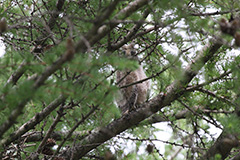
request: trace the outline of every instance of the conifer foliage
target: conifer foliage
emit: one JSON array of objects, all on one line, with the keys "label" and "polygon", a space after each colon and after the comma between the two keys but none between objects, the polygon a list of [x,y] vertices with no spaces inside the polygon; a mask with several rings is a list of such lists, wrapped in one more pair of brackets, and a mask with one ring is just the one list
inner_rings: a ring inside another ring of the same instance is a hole
[{"label": "conifer foliage", "polygon": [[[58,160],[97,159],[101,160],[132,159],[240,159],[240,130],[239,126],[240,120],[239,98],[240,54],[240,4],[238,0],[206,1],[181,0],[39,0],[5,0],[0,2],[0,42],[1,46],[0,69],[0,159],[47,159]],[[119,89],[116,75],[116,71],[126,71],[130,72],[136,69],[142,65],[148,78],[120,88],[128,87],[146,81],[151,81],[151,89],[148,100],[126,114],[121,114],[116,102],[119,95]],[[139,62],[123,56],[121,47],[126,44],[134,43]],[[166,129],[171,130],[167,139],[159,134]]]}]

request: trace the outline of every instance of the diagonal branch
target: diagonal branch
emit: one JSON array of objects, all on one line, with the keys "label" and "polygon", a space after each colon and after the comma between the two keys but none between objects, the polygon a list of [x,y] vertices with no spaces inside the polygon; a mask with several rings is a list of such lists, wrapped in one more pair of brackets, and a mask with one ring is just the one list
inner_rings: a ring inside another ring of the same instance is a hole
[{"label": "diagonal branch", "polygon": [[226,76],[227,76],[232,73],[232,71],[229,71],[225,72],[217,77],[210,80],[194,86],[190,86],[186,89],[189,91],[193,91],[199,88],[205,87],[204,86],[209,84],[213,82],[215,82],[219,80],[220,80]]},{"label": "diagonal branch", "polygon": [[185,88],[207,61],[214,56],[222,45],[220,42],[216,41],[212,44],[207,46],[186,68],[182,74],[182,78],[174,81],[167,89],[167,91],[165,95],[160,94],[155,97],[147,103],[144,103],[140,108],[135,111],[130,112],[129,114],[125,115],[120,118],[115,120],[106,126],[101,128],[98,130],[92,133],[86,137],[78,143],[72,148],[68,149],[68,153],[67,158],[75,160],[80,158],[87,154],[87,153],[108,140],[127,129],[132,127],[136,125],[145,119],[149,117],[164,107],[171,104],[175,100],[181,96],[185,92]]},{"label": "diagonal branch", "polygon": [[51,17],[48,22],[48,25],[51,31],[53,29],[55,25],[60,12],[61,11],[63,6],[65,2],[65,0],[58,0],[56,5],[56,9],[51,16]]},{"label": "diagonal branch", "polygon": [[4,85],[6,86],[10,84],[16,85],[17,82],[24,73],[25,71],[24,64],[25,66],[25,59],[19,66],[15,72],[11,75],[7,81],[8,82]]},{"label": "diagonal branch", "polygon": [[[155,123],[168,122],[170,121],[169,117],[174,117],[174,120],[177,120],[184,119],[190,115],[194,114],[193,113],[187,109],[185,109],[179,112],[165,115],[159,115],[155,114],[152,116],[141,122],[138,126],[150,125]],[[78,136],[79,138],[78,137],[79,141],[81,139],[92,132],[91,130],[85,130],[81,131],[75,131],[71,133],[73,134],[69,136],[69,132],[72,132],[70,131],[53,131],[55,132],[51,133],[50,138],[52,138],[57,141],[61,141],[67,138],[67,141],[73,141],[74,137]],[[18,136],[19,138],[22,134],[21,141],[28,142],[32,142],[41,141],[43,137],[42,138],[42,134],[46,134],[42,132],[33,131],[35,132],[25,132]],[[233,114],[234,112],[235,111],[216,110],[212,110],[204,109],[204,107],[200,106],[194,106],[192,109],[196,112],[208,113],[221,114]],[[29,126],[25,125],[30,123],[25,123],[26,124],[21,127],[19,128],[24,129],[23,127],[25,126],[27,129],[28,127]],[[0,143],[1,146],[3,144],[1,143]],[[82,121],[81,119],[79,122]]]},{"label": "diagonal branch", "polygon": [[16,140],[22,135],[31,129],[33,129],[35,125],[39,123],[48,115],[62,103],[64,102],[66,98],[65,97],[61,95],[46,107],[44,108],[42,112],[38,113],[31,119],[26,123],[21,126],[18,130],[13,133],[8,137],[1,140],[0,142],[0,146],[6,146],[10,144],[12,142]]},{"label": "diagonal branch", "polygon": [[[102,25],[102,27],[99,23],[95,26],[93,26],[93,27],[78,43],[75,49],[76,49],[77,52],[84,53],[88,48],[89,47],[88,44],[91,46],[108,34],[113,28],[117,26],[117,24],[113,24],[110,26]],[[123,20],[125,19],[140,8],[146,5],[150,0],[136,0],[132,2],[129,5],[124,8],[117,14],[113,17],[113,20]],[[106,20],[107,19],[103,19],[102,24],[104,20]]]},{"label": "diagonal branch", "polygon": [[227,133],[226,131],[223,131],[218,138],[211,148],[208,150],[206,154],[201,157],[201,160],[209,159],[213,158],[216,154],[220,154],[221,155],[221,159],[225,159],[229,154],[233,147],[238,147],[240,144],[239,140],[236,135]]},{"label": "diagonal branch", "polygon": [[[174,118],[174,120],[178,120],[187,118],[190,115],[195,115],[200,111],[202,113],[206,114],[206,113],[223,114],[233,114],[234,112],[235,111],[218,110],[212,110],[206,109],[202,106],[193,106],[191,110],[187,109],[182,110],[176,113],[165,115],[161,115],[155,114],[152,116],[141,122],[140,125],[148,125],[161,122],[167,122],[169,121],[168,117]],[[193,110],[194,112],[194,113],[192,112]]]},{"label": "diagonal branch", "polygon": [[109,50],[112,51],[119,49],[119,48],[131,40],[132,40],[134,35],[136,35],[136,34],[139,29],[143,24],[144,23],[144,19],[146,19],[150,12],[150,9],[146,9],[143,14],[143,16],[142,20],[139,21],[139,23],[135,24],[132,29],[128,32],[129,33],[118,42],[115,44],[111,45]]},{"label": "diagonal branch", "polygon": [[[2,137],[5,132],[14,124],[16,120],[22,113],[23,108],[24,108],[27,103],[34,95],[34,94],[38,89],[38,88],[42,86],[43,84],[47,79],[50,76],[56,71],[61,68],[64,63],[70,60],[71,60],[72,56],[74,53],[69,50],[61,57],[50,66],[46,68],[44,72],[36,78],[35,82],[34,83],[30,83],[30,86],[24,91],[28,93],[32,93],[31,95],[27,96],[22,99],[11,113],[8,118],[0,127],[0,137]],[[27,80],[30,82],[32,82],[32,80]],[[20,90],[21,88],[23,86],[20,86]],[[11,91],[14,92],[14,91],[15,90]]]},{"label": "diagonal branch", "polygon": [[58,111],[57,113],[58,113],[52,124],[48,130],[46,134],[41,142],[38,147],[37,152],[38,153],[40,153],[42,150],[47,141],[47,140],[53,132],[56,126],[60,121],[60,119],[66,114],[62,111],[64,110],[63,107],[64,106],[61,106]]},{"label": "diagonal branch", "polygon": [[[72,55],[69,55],[69,52],[66,52],[66,53],[50,66],[46,68],[44,72],[39,76],[36,79],[34,83],[30,86],[29,87],[27,92],[32,93],[30,96],[25,98],[21,101],[19,103],[11,113],[7,120],[0,126],[0,137],[14,124],[17,117],[21,114],[24,107],[27,103],[32,97],[39,87],[41,87],[46,80],[51,75],[62,66],[65,62],[69,61],[72,57]],[[77,52],[81,51],[85,53],[87,49],[86,45],[86,41],[90,42],[90,45],[92,45],[105,36],[108,32],[99,32],[101,33],[95,36],[96,31],[100,28],[95,26],[99,26],[99,24],[95,25],[91,30],[90,29],[86,36],[89,39],[83,38],[81,39],[76,48],[75,48]],[[115,19],[124,19],[129,16],[137,10],[143,6],[148,3],[148,0],[135,0],[135,1],[131,3],[117,14],[114,18]],[[103,16],[106,20],[110,14],[113,10],[108,10],[107,8],[106,13],[103,13]],[[121,1],[117,0],[116,0],[110,4],[111,8],[114,8],[117,4],[117,3]],[[63,2],[65,1],[60,1]]]},{"label": "diagonal branch", "polygon": [[213,92],[206,89],[200,88],[199,89],[195,89],[200,92],[205,93],[219,100],[220,101],[221,101],[232,106],[237,107],[239,106],[233,102],[229,99],[225,97],[218,95]]},{"label": "diagonal branch", "polygon": [[[14,85],[16,85],[17,82],[25,72],[26,70],[25,66],[24,68],[25,61],[25,59],[19,66],[15,72],[10,76],[6,84],[5,85],[5,86],[12,83]],[[61,11],[64,4],[65,0],[58,0],[57,4],[56,5],[57,11],[55,12],[54,13],[50,19],[49,18],[48,25],[51,31],[54,27],[56,22],[56,20],[58,16],[60,11]],[[43,40],[44,35],[43,35],[36,39],[37,44],[41,44],[45,41]]]},{"label": "diagonal branch", "polygon": [[[57,17],[58,18],[61,11],[64,5],[65,1],[66,0],[58,0],[56,4],[56,9],[52,11],[54,13],[52,14],[51,15],[51,16],[48,22],[45,22],[48,24],[46,24],[48,28],[48,31],[50,31],[53,29],[57,21]],[[35,40],[36,44],[42,44],[46,41],[46,35],[48,35],[47,37],[49,37],[49,36],[47,32],[47,31],[45,32],[44,32],[42,36],[39,37]]]}]

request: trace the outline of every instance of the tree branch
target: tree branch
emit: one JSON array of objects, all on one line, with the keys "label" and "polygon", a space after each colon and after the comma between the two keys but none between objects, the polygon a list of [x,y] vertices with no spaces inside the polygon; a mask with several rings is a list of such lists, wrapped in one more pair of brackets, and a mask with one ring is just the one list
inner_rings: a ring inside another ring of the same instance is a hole
[{"label": "tree branch", "polygon": [[171,114],[167,115],[156,115],[156,114],[148,118],[139,124],[141,125],[145,125],[157,123],[162,122],[167,122],[169,121],[168,117],[174,117],[175,119],[176,120],[183,119],[189,116],[190,115],[195,114],[193,115],[197,115],[201,116],[200,115],[195,113],[206,113],[223,114],[233,114],[234,112],[235,111],[213,110],[206,109],[202,106],[195,106],[190,109],[192,110],[186,109],[182,110],[176,113]]},{"label": "tree branch", "polygon": [[8,137],[1,140],[0,142],[0,146],[6,146],[20,137],[28,131],[34,128],[36,124],[40,123],[42,120],[54,110],[62,103],[65,101],[66,97],[65,97],[61,95],[46,107],[44,108],[42,112],[38,113],[30,120],[21,126],[18,130],[13,133]]},{"label": "tree branch", "polygon": [[201,159],[204,160],[214,158],[214,157],[216,154],[220,154],[222,157],[220,158],[224,159],[228,156],[232,148],[237,147],[240,145],[240,143],[238,139],[235,135],[226,133],[226,131],[223,131],[214,144]]},{"label": "tree branch", "polygon": [[[44,72],[39,76],[36,79],[36,80],[32,86],[29,86],[29,91],[25,91],[31,93],[33,93],[28,97],[27,97],[20,102],[19,103],[16,108],[11,113],[7,120],[0,126],[0,138],[14,123],[17,118],[21,113],[23,109],[26,104],[31,98],[39,87],[42,86],[46,79],[57,70],[66,62],[70,60],[69,56],[67,51],[66,53],[50,66],[46,68]],[[107,32],[102,32],[97,36],[93,35],[98,29],[98,27],[93,27],[88,33],[86,37],[90,39],[86,39],[82,38],[78,44],[76,48],[76,51],[81,51],[85,52],[87,48],[86,47],[86,40],[92,43],[89,43],[92,45],[105,36]],[[148,3],[148,0],[137,0],[131,3],[117,14],[114,19],[123,19],[127,17],[137,10],[138,9]],[[108,14],[103,14],[106,19],[113,10],[112,8],[112,11],[108,10],[107,11]],[[112,4],[116,5],[119,1],[120,0],[115,0]],[[109,6],[113,7],[115,6],[111,5]],[[4,143],[6,144],[5,140]]]},{"label": "tree branch", "polygon": [[[21,100],[17,106],[11,113],[8,118],[0,127],[0,139],[4,133],[15,123],[15,121],[18,117],[18,116],[22,114],[22,111],[24,107],[27,103],[33,96],[34,94],[40,86],[42,86],[49,76],[51,75],[56,71],[61,68],[64,63],[70,60],[69,58],[71,57],[72,58],[69,54],[68,50],[67,52],[50,66],[46,68],[44,72],[39,76],[37,77],[35,82],[29,86],[28,87],[26,90],[27,93],[32,93],[31,95],[24,97],[25,98]],[[30,82],[33,80],[27,80]],[[73,54],[72,52],[71,54]]]},{"label": "tree branch", "polygon": [[143,14],[143,17],[141,21],[140,19],[140,22],[134,25],[132,29],[128,32],[129,33],[118,42],[115,44],[111,45],[109,50],[112,51],[119,49],[119,48],[131,40],[132,40],[134,35],[136,35],[137,32],[144,22],[143,22],[145,18],[149,15],[150,11],[149,9],[146,9]]},{"label": "tree branch", "polygon": [[195,60],[190,63],[186,68],[182,74],[182,78],[173,82],[167,89],[167,91],[165,95],[160,94],[155,97],[147,103],[144,103],[140,108],[135,111],[130,112],[129,114],[125,115],[120,118],[115,120],[106,126],[101,128],[97,131],[92,133],[88,136],[82,140],[70,149],[68,149],[68,153],[67,158],[75,160],[80,158],[87,154],[88,152],[110,139],[120,133],[133,126],[138,124],[143,120],[149,117],[158,111],[162,108],[170,104],[184,93],[185,88],[188,84],[208,60],[214,56],[219,48],[222,46],[220,42],[216,41],[211,45],[206,47],[195,59]]},{"label": "tree branch", "polygon": [[[30,142],[37,142],[42,141],[43,137],[42,138],[42,134],[45,134],[45,132],[35,131],[31,132],[29,132],[21,136],[21,141],[23,141],[27,143]],[[55,131],[48,137],[55,139],[53,140],[59,141],[64,140],[64,138],[70,133],[68,132],[59,131]],[[91,133],[91,131],[85,130],[87,131],[83,130],[85,131],[75,131],[73,132],[71,137],[67,140],[69,141],[73,141],[76,136],[80,137],[77,139],[81,139],[87,135]]]},{"label": "tree branch", "polygon": [[47,140],[53,132],[57,124],[60,120],[64,114],[63,112],[63,108],[62,105],[58,111],[58,113],[52,124],[48,130],[45,136],[39,145],[37,149],[37,153],[40,153],[42,150],[44,146],[47,141]]},{"label": "tree branch", "polygon": [[24,67],[25,61],[23,61],[19,66],[15,72],[11,75],[7,81],[8,82],[4,85],[7,86],[9,84],[17,85],[16,84],[17,82],[21,76],[22,76],[26,69]]},{"label": "tree branch", "polygon": [[[52,14],[51,15],[51,16],[46,25],[48,31],[51,31],[54,27],[57,21],[58,15],[59,17],[60,11],[61,11],[63,6],[65,2],[65,0],[58,0],[56,6],[56,10],[51,11],[54,13]],[[49,37],[48,32],[45,31],[42,36],[41,36],[35,40],[35,41],[37,45],[42,44],[46,41],[46,34],[48,38]]]},{"label": "tree branch", "polygon": [[[78,52],[83,53],[87,50],[89,46],[88,47],[87,43],[91,46],[108,34],[113,28],[117,26],[117,24],[113,24],[110,26],[102,25],[102,27],[99,23],[97,26],[93,26],[91,30],[80,40],[76,46],[75,50]],[[113,20],[123,20],[129,16],[140,8],[147,4],[150,0],[136,0],[132,2],[118,13],[118,14],[113,17]],[[105,20],[107,19],[103,19],[102,22]]]},{"label": "tree branch", "polygon": [[222,101],[232,106],[237,107],[239,106],[230,100],[222,96],[216,95],[214,92],[201,88],[198,89],[195,89],[200,92],[205,93],[213,97],[214,97],[220,101]]},{"label": "tree branch", "polygon": [[226,72],[225,72],[217,77],[210,80],[206,82],[204,82],[200,84],[194,86],[190,86],[185,90],[192,91],[193,91],[199,88],[203,88],[202,87],[211,83],[217,81],[230,74],[231,72],[232,74],[232,71],[228,71]]},{"label": "tree branch", "polygon": [[224,11],[220,11],[205,13],[200,12],[198,13],[190,13],[190,15],[195,16],[205,16],[220,15],[227,14],[235,12],[238,12],[240,10],[238,9],[234,9],[236,10]]}]

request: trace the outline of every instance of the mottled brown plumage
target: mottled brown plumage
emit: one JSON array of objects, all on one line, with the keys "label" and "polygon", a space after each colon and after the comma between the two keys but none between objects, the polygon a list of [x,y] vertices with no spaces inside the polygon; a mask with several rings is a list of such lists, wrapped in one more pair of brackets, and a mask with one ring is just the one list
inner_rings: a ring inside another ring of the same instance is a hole
[{"label": "mottled brown plumage", "polygon": [[240,47],[240,33],[236,32],[234,36],[235,40],[235,42],[236,46]]},{"label": "mottled brown plumage", "polygon": [[[124,88],[120,89],[120,95],[117,100],[117,103],[123,114],[127,113],[135,108],[140,104],[146,101],[148,92],[149,90],[150,84],[149,80]],[[120,87],[128,85],[141,80],[147,78],[146,74],[145,74],[143,69],[141,65],[137,70],[131,71],[130,70],[120,71],[117,72],[117,82],[121,82],[117,85]],[[130,45],[127,45],[123,46],[123,50],[125,55],[130,59],[138,60],[133,44]]]},{"label": "mottled brown plumage", "polygon": [[228,34],[232,36],[234,36],[237,31],[238,29],[239,31],[240,25],[240,19],[238,18],[234,18],[236,19],[231,20],[231,22],[227,21],[226,19],[222,18],[219,23],[221,31],[226,34]]},{"label": "mottled brown plumage", "polygon": [[0,21],[0,33],[2,33],[6,31],[7,29],[7,22],[5,18],[3,17]]}]

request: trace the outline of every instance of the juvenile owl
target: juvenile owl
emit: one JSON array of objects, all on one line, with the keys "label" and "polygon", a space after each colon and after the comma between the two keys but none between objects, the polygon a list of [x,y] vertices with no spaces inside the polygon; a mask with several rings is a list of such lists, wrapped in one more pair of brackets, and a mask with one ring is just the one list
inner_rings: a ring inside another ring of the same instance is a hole
[{"label": "juvenile owl", "polygon": [[[120,95],[118,98],[117,103],[123,115],[124,114],[125,114],[136,108],[142,103],[146,101],[150,86],[150,81],[148,80],[141,83],[138,83],[134,85],[131,85],[128,87],[120,89]],[[131,71],[127,69],[123,71],[117,71],[117,83],[120,81],[119,85],[118,83],[119,88],[147,78],[147,77],[141,65],[140,65],[138,69]],[[131,45],[126,45],[122,47],[125,56],[130,59],[137,60],[138,60],[135,49],[134,48],[134,44],[129,44]]]}]

